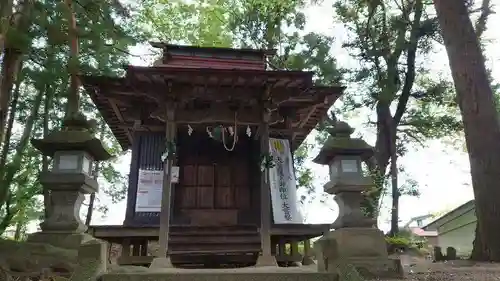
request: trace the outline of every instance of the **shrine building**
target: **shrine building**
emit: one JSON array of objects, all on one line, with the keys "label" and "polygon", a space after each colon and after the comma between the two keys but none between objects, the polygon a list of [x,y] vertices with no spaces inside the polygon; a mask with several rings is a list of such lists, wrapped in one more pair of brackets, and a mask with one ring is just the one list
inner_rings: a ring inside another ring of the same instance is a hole
[{"label": "shrine building", "polygon": [[[329,230],[330,224],[306,224],[300,212],[300,203],[297,197],[293,163],[293,153],[326,114],[328,110],[341,95],[344,88],[339,86],[320,86],[313,83],[313,72],[301,71],[268,70],[267,60],[275,51],[263,50],[197,47],[152,43],[152,47],[163,49],[163,56],[150,67],[126,66],[124,77],[90,76],[81,77],[85,88],[123,149],[131,151],[131,159],[125,220],[121,226],[93,226],[89,230],[94,236],[123,246],[120,264],[149,264],[153,258],[148,249],[149,241],[160,241],[160,255],[163,248],[175,265],[220,263],[248,265],[255,264],[260,256],[272,256],[280,264],[301,261],[303,257],[297,252],[297,243],[320,235]],[[291,250],[286,253],[284,244],[290,244]]]}]

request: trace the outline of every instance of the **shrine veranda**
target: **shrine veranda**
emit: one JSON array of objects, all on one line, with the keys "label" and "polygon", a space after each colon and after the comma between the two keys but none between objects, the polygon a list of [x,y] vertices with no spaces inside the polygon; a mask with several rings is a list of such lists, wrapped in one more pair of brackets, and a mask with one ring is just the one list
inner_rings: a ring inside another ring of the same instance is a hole
[{"label": "shrine veranda", "polygon": [[[132,153],[129,177],[126,216],[122,226],[93,226],[88,230],[95,237],[122,245],[123,251],[120,260],[121,264],[149,264],[154,257],[148,255],[149,241],[160,241],[160,247],[165,247],[174,264],[195,264],[219,261],[228,264],[254,264],[259,255],[272,255],[281,263],[301,261],[303,257],[297,252],[297,243],[321,235],[329,230],[329,225],[304,224],[292,207],[294,199],[293,152],[311,131],[326,115],[327,111],[343,92],[343,86],[314,86],[312,72],[267,70],[266,61],[275,51],[219,48],[204,48],[153,43],[152,46],[163,49],[163,57],[150,67],[127,66],[125,77],[81,76],[85,88],[124,150],[131,149]],[[275,209],[271,198],[281,198],[281,210]],[[286,243],[291,244],[291,252],[287,254],[283,248]],[[172,173],[163,180],[163,172],[165,168]],[[155,185],[157,194],[148,199],[145,194],[154,192]],[[281,153],[278,158],[272,153]],[[151,184],[149,191],[144,187]],[[157,190],[171,190],[166,193]]]}]

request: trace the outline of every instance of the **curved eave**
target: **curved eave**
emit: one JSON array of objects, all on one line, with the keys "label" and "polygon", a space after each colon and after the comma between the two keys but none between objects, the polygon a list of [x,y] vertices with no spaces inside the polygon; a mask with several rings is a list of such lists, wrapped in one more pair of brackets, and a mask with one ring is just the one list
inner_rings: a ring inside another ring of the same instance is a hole
[{"label": "curved eave", "polygon": [[[115,87],[123,88],[126,82],[127,78],[100,77],[84,76],[82,79],[83,85],[119,143],[124,150],[130,149],[133,139],[132,131],[124,126],[123,116],[121,116],[123,109],[111,98],[105,95],[112,93]],[[327,86],[320,86],[307,89],[306,94],[313,95],[317,94],[327,96],[324,101],[316,104],[306,103],[308,107],[297,109],[296,114],[300,116],[300,122],[297,132],[291,137],[293,150],[297,149],[303,142],[308,135],[316,126],[320,122],[325,118],[328,110],[343,93],[344,87],[336,86],[331,87]],[[126,95],[133,95],[133,89],[129,89],[130,93]],[[273,133],[273,126],[269,130]]]},{"label": "curved eave", "polygon": [[92,85],[84,84],[84,87],[89,94],[90,98],[96,106],[99,112],[109,127],[118,142],[123,150],[128,150],[131,146],[133,140],[131,132],[127,129],[123,129],[120,125],[122,123],[119,119],[114,108],[116,108],[116,104],[100,95],[99,95],[98,91],[100,90]]}]

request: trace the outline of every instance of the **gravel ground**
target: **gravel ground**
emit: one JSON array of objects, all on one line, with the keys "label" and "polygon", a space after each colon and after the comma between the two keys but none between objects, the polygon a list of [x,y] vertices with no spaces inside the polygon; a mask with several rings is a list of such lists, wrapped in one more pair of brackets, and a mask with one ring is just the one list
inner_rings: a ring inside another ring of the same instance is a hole
[{"label": "gravel ground", "polygon": [[[483,271],[479,272],[470,270],[472,271],[452,272],[436,272],[420,273],[408,274],[404,280],[423,281],[440,281],[444,280],[449,281],[487,281],[500,280],[500,270],[487,272]],[[385,280],[388,281],[396,281],[394,280]]]},{"label": "gravel ground", "polygon": [[[448,281],[487,281],[500,280],[500,264],[482,263],[473,263],[466,261],[459,261],[444,263],[432,263],[428,261],[423,261],[409,265],[404,265],[407,274],[405,280],[424,281],[439,281],[443,280]],[[383,280],[386,281],[394,281],[392,280]]]},{"label": "gravel ground", "polygon": [[[456,261],[444,263],[433,263],[426,259],[406,256],[399,256],[401,259],[406,272],[406,278],[403,280],[420,281],[500,281],[500,264],[482,263],[472,263],[468,261]],[[116,258],[121,250],[120,247],[113,247],[111,260]],[[379,280],[382,281],[392,281],[401,280],[400,278],[395,280]],[[310,266],[311,270],[315,270],[316,266]]]}]

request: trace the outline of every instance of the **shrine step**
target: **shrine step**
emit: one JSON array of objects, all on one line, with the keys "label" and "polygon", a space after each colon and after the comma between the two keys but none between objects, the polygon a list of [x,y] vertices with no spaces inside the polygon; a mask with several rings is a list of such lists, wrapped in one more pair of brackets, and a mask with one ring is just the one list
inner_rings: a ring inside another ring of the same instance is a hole
[{"label": "shrine step", "polygon": [[172,228],[169,243],[172,254],[182,251],[193,252],[191,251],[207,252],[207,253],[220,251],[225,252],[235,251],[252,253],[260,251],[260,237],[256,226],[246,226],[238,225],[236,226],[210,227],[188,226]]},{"label": "shrine step", "polygon": [[[257,257],[254,249],[248,250],[243,249],[237,250],[177,250],[177,251],[170,249],[169,254],[173,263],[182,265],[197,264],[203,264],[207,262],[207,260],[211,262],[217,260],[226,264],[254,264]],[[122,256],[118,258],[117,263],[122,266],[127,265],[142,265],[149,266],[154,258],[154,256]],[[215,258],[219,257],[219,259]]]},{"label": "shrine step", "polygon": [[247,235],[240,235],[218,234],[216,235],[212,234],[208,235],[206,234],[198,237],[188,236],[181,234],[172,234],[169,239],[169,243],[176,244],[220,244],[255,243],[260,243],[260,238],[257,234]]},{"label": "shrine step", "polygon": [[178,268],[166,269],[153,269],[145,268],[138,272],[112,272],[106,273],[101,276],[101,281],[123,281],[127,280],[134,281],[140,281],[144,280],[155,281],[232,281],[236,280],[241,281],[253,281],[257,280],[262,281],[339,281],[338,274],[328,273],[319,273],[308,267],[287,268],[277,267],[248,267],[246,268],[205,269],[182,269]]},{"label": "shrine step", "polygon": [[258,234],[258,227],[254,225],[246,225],[224,226],[181,226],[178,225],[170,227],[170,231],[171,235],[195,236],[216,235],[225,235],[225,234],[233,236],[240,235],[249,235]]},{"label": "shrine step", "polygon": [[245,235],[240,234],[236,235],[229,233],[219,233],[217,234],[206,234],[198,236],[183,236],[182,234],[176,235],[172,235],[170,239],[169,247],[174,255],[183,252],[196,252],[210,254],[237,252],[244,253],[253,253],[260,252],[260,237],[257,232]]},{"label": "shrine step", "polygon": [[169,248],[169,252],[174,255],[177,254],[192,254],[196,253],[203,254],[215,254],[213,255],[228,253],[255,253],[260,252],[260,244],[254,243],[241,243],[237,244],[184,244],[186,245],[171,244]]}]

